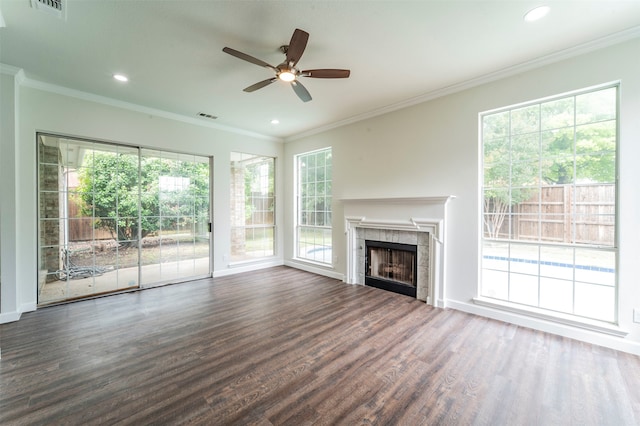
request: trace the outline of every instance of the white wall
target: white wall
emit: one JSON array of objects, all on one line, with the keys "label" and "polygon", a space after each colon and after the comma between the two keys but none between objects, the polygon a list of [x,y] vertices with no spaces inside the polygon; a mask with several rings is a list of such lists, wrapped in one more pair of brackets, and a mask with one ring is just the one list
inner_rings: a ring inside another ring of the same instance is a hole
[{"label": "white wall", "polygon": [[[232,268],[228,264],[230,249],[229,191],[230,183],[230,152],[235,151],[276,157],[276,176],[282,176],[282,141],[171,119],[164,114],[141,108],[122,108],[119,103],[76,92],[49,86],[27,80],[19,88],[15,109],[11,104],[13,97],[5,97],[5,87],[13,88],[13,77],[0,73],[2,88],[2,169],[3,183],[0,187],[2,202],[2,300],[3,304],[0,322],[18,319],[21,312],[35,309],[37,301],[37,229],[36,132],[44,132],[208,156],[214,156],[214,235],[214,275],[218,275],[282,263],[282,248],[269,261]],[[15,116],[19,125],[15,133],[4,124]],[[282,219],[276,219],[276,239],[282,240]],[[282,200],[276,200],[276,210],[282,210]],[[276,192],[282,191],[281,182],[277,182]],[[16,230],[14,238],[5,229]],[[5,297],[16,301],[5,305]],[[15,224],[10,223],[12,211]],[[14,261],[7,254],[15,254]],[[15,196],[15,203],[10,202]]]},{"label": "white wall", "polygon": [[15,154],[16,122],[17,88],[18,70],[0,66],[0,182],[3,182],[0,186],[0,251],[2,255],[0,261],[0,321],[11,321],[17,319],[18,300],[17,295],[17,289],[14,284],[16,280],[16,258],[15,251],[11,249],[16,244],[16,211],[13,207],[15,203]]},{"label": "white wall", "polygon": [[[640,39],[631,41],[579,56],[393,112],[321,133],[290,141],[285,146],[286,177],[285,196],[292,193],[291,170],[294,154],[328,146],[333,148],[334,269],[336,273],[345,274],[345,240],[341,198],[350,198],[453,195],[457,197],[448,204],[446,292],[448,306],[633,352],[640,353],[640,325],[632,322],[632,308],[640,308],[640,285],[636,268],[640,261],[640,193],[637,189],[640,173],[637,163],[640,154]],[[480,112],[618,80],[621,84],[620,139],[620,199],[619,326],[630,334],[624,339],[502,312],[474,304],[472,300],[477,294],[479,278],[479,171],[478,116]],[[288,263],[293,252],[292,243],[287,240],[285,259]],[[293,227],[293,213],[285,217],[285,226]],[[286,204],[292,212],[292,198],[287,198]]]}]

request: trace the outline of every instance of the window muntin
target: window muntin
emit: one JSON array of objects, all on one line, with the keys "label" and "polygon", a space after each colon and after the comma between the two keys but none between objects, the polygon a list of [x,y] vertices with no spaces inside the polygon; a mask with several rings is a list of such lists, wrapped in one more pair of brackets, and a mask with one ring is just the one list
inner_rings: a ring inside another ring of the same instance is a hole
[{"label": "window muntin", "polygon": [[296,215],[297,219],[296,230],[296,258],[330,265],[332,261],[332,210],[331,206],[332,200],[331,196],[332,172],[332,148],[328,148],[307,153],[296,156],[297,185],[296,190]]},{"label": "window muntin", "polygon": [[232,262],[252,260],[273,256],[275,252],[275,174],[275,158],[243,153],[232,152],[231,157],[231,253],[230,258]]},{"label": "window muntin", "polygon": [[616,322],[616,213],[617,85],[602,88],[481,115],[483,223],[481,296],[608,322]]}]

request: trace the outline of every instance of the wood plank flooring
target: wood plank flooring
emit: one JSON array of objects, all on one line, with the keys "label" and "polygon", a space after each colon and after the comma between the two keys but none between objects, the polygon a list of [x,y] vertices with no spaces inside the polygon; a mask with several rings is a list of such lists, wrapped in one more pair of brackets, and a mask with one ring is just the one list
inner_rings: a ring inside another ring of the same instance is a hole
[{"label": "wood plank flooring", "polygon": [[0,325],[0,425],[64,424],[116,424],[369,425],[570,425],[632,425],[640,423],[640,357],[452,310],[434,309],[412,298],[369,287],[355,286],[290,268],[277,268],[129,293],[46,308],[24,315],[19,322]]}]

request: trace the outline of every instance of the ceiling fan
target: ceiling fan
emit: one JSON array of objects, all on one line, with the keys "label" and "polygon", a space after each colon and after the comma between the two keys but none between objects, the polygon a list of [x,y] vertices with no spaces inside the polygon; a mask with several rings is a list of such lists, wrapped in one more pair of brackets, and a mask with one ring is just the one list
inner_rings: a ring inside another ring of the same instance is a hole
[{"label": "ceiling fan", "polygon": [[275,77],[264,80],[242,89],[246,92],[252,92],[262,88],[278,80],[289,82],[297,96],[304,102],[309,102],[312,98],[308,91],[298,80],[299,77],[326,78],[347,78],[350,74],[350,70],[338,69],[326,69],[300,70],[295,67],[302,55],[308,42],[309,34],[302,30],[296,28],[289,43],[290,44],[281,46],[280,49],[286,56],[285,61],[275,67],[261,60],[228,47],[223,47],[223,52],[227,53],[238,58],[266,68],[271,70],[275,73]]}]

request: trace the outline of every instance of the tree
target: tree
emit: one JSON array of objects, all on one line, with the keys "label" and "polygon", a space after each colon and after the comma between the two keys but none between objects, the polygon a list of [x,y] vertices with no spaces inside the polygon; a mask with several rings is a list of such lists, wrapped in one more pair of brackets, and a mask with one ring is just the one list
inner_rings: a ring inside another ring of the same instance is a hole
[{"label": "tree", "polygon": [[574,182],[574,170],[576,181],[607,183],[614,183],[615,173],[615,145],[616,133],[614,120],[601,123],[582,126],[575,133],[575,156],[573,155],[574,149],[574,134],[572,129],[564,129],[553,132],[548,136],[549,142],[543,141],[543,146],[548,160],[543,159],[542,170],[542,180],[548,184],[568,184]]},{"label": "tree", "polygon": [[159,230],[174,230],[192,226],[196,212],[204,212],[207,217],[203,220],[208,220],[208,203],[209,173],[208,164],[151,157],[142,157],[139,166],[138,155],[129,153],[93,152],[92,155],[85,155],[83,167],[79,171],[79,191],[82,202],[81,214],[95,218],[95,226],[107,229],[121,246],[137,246],[138,235],[142,238]]}]

